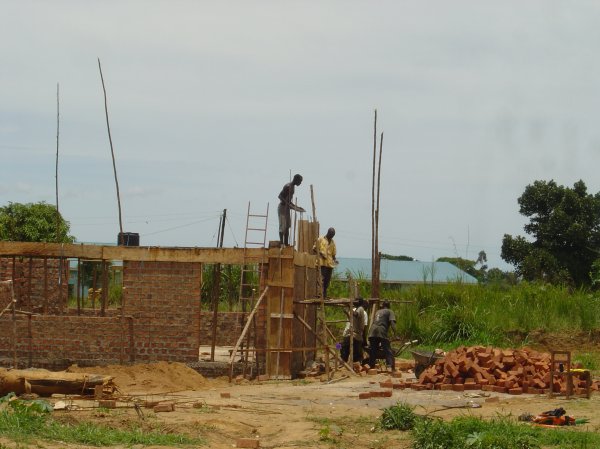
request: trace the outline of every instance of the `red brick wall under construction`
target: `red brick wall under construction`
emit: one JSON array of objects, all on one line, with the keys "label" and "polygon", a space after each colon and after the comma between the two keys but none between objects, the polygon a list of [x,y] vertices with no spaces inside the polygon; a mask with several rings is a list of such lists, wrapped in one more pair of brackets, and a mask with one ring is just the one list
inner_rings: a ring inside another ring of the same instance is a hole
[{"label": "red brick wall under construction", "polygon": [[[100,311],[87,309],[79,316],[76,310],[64,310],[58,314],[46,313],[29,315],[17,314],[14,318],[8,310],[0,318],[0,366],[13,366],[15,359],[19,368],[31,366],[54,369],[63,369],[74,363],[82,366],[163,360],[185,362],[198,362],[199,345],[210,345],[212,340],[212,313],[200,313],[200,296],[202,265],[198,263],[158,262],[135,262],[125,261],[123,265],[123,310],[107,309],[104,317],[99,315]],[[219,312],[217,326],[217,345],[234,345],[244,324],[241,314]],[[46,261],[46,277],[34,269],[29,277],[29,258],[23,258],[25,285],[30,286],[31,292],[44,291],[44,284],[57,284],[57,270],[48,270]],[[10,280],[13,275],[13,258],[4,258],[1,265],[0,280]],[[0,312],[10,301],[9,284],[0,284]],[[32,265],[44,268],[43,259],[33,259]],[[22,296],[18,307],[26,308],[27,302]]]}]

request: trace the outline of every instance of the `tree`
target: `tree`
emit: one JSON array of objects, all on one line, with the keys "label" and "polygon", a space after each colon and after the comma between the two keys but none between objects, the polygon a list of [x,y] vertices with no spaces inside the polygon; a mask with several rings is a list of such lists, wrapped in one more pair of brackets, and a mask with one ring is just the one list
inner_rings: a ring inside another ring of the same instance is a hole
[{"label": "tree", "polygon": [[380,258],[383,259],[401,261],[414,261],[414,258],[409,256],[403,255],[396,256],[383,253],[380,253]]},{"label": "tree", "polygon": [[530,235],[533,241],[528,240],[522,236],[514,237],[505,233],[502,244],[501,257],[508,263],[515,266],[515,271],[526,280],[540,280],[552,283],[571,283],[577,286],[587,286],[591,283],[590,274],[593,262],[598,259],[600,244],[600,194],[590,195],[583,181],[576,182],[572,188],[557,185],[554,181],[537,181],[527,186],[524,192],[518,199],[521,214],[529,218],[530,222],[524,226],[525,232]]},{"label": "tree", "polygon": [[[478,259],[475,261],[458,257],[441,257],[436,260],[438,262],[447,262],[452,264],[461,270],[476,278],[480,282],[485,280],[487,265],[483,265],[482,257],[486,254],[482,251],[481,251]],[[476,266],[477,264],[482,264],[478,269]]]},{"label": "tree", "polygon": [[[0,207],[0,241],[47,242],[72,243],[75,239],[73,236],[69,235],[70,226],[68,222],[60,215],[55,206],[43,202],[22,204],[9,202],[7,206]],[[57,234],[57,217],[58,219],[58,237]]]}]

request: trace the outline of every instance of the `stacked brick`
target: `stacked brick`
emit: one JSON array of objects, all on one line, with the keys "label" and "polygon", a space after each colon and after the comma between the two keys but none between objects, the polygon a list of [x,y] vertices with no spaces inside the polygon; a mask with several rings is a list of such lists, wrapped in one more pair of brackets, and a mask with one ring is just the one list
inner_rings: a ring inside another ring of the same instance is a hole
[{"label": "stacked brick", "polygon": [[[438,360],[431,366],[425,369],[420,376],[417,383],[410,387],[418,390],[425,389],[434,389],[458,391],[473,390],[493,391],[498,393],[519,394],[525,393],[538,394],[549,392],[550,386],[550,371],[551,359],[550,354],[527,349],[513,350],[479,346],[472,347],[460,347],[450,352],[443,358]],[[555,376],[552,392],[566,392],[566,376]],[[585,381],[575,376],[573,380],[573,394],[581,394],[585,392]],[[594,384],[592,388],[598,390],[598,385]]]}]

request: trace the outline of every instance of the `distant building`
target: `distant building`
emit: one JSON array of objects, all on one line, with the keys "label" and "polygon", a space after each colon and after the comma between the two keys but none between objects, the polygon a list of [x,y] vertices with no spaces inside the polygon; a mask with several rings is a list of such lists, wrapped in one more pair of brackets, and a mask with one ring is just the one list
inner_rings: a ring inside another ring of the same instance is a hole
[{"label": "distant building", "polygon": [[[396,261],[398,260],[380,259],[380,283],[400,286],[422,284],[445,284],[457,282],[468,284],[477,284],[478,280],[449,262]],[[371,259],[363,258],[338,258],[340,264],[334,269],[338,279],[347,280],[348,271],[354,279],[362,279],[371,280]]]}]

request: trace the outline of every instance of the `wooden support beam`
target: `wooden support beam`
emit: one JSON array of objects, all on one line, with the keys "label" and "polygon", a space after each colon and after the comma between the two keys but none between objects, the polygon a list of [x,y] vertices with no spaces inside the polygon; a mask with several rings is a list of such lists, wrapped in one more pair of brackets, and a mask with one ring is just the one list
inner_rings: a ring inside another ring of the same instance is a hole
[{"label": "wooden support beam", "polygon": [[[47,243],[29,242],[0,242],[0,257],[17,256],[35,257],[76,258],[95,260],[119,260],[151,262],[156,261],[187,262],[216,263],[242,265],[248,257],[256,263],[268,263],[268,259],[263,248],[207,248],[194,247],[190,248],[168,247],[137,247]],[[287,257],[292,258],[295,266],[315,266],[316,256],[296,252],[292,255],[282,256],[277,258]]]}]

